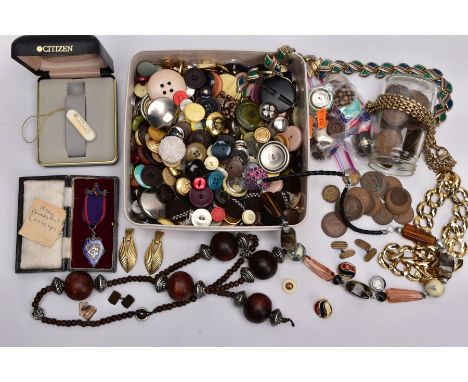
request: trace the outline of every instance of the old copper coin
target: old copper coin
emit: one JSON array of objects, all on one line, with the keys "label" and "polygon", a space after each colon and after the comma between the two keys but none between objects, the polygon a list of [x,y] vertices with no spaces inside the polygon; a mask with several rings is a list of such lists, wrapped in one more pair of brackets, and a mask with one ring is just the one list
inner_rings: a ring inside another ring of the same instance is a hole
[{"label": "old copper coin", "polygon": [[389,190],[385,197],[385,203],[388,210],[393,214],[397,215],[401,215],[407,212],[411,206],[412,199],[410,194],[406,189],[397,187]]},{"label": "old copper coin", "polygon": [[339,249],[342,250],[347,248],[348,247],[348,243],[345,241],[333,241],[331,244],[331,248],[335,249]]},{"label": "old copper coin", "polygon": [[361,187],[353,187],[348,190],[347,195],[354,196],[358,198],[361,202],[364,208],[364,213],[366,214],[370,212],[374,205],[371,202],[371,197],[367,191]]},{"label": "old copper coin", "polygon": [[377,254],[377,250],[375,248],[371,248],[366,254],[364,257],[364,261],[367,262],[368,262]]},{"label": "old copper coin", "polygon": [[387,124],[397,127],[402,125],[407,122],[408,118],[407,114],[401,111],[392,109],[387,109],[382,112],[382,117]]},{"label": "old copper coin", "polygon": [[360,248],[366,251],[368,251],[372,248],[371,245],[367,242],[361,239],[356,239],[355,242],[356,245]]},{"label": "old copper coin", "polygon": [[396,177],[392,176],[388,176],[386,177],[387,179],[388,189],[390,189],[396,187],[402,188],[403,187],[401,182]]},{"label": "old copper coin", "polygon": [[376,152],[381,155],[387,156],[392,154],[392,153],[395,148],[399,148],[402,144],[403,138],[401,132],[398,128],[387,128],[380,131],[376,138],[374,147]]},{"label": "old copper coin", "polygon": [[340,197],[340,190],[334,185],[327,185],[322,191],[322,196],[324,200],[330,203],[333,203],[337,201]]},{"label": "old copper coin", "polygon": [[409,207],[411,208],[405,213],[400,215],[396,215],[394,216],[394,220],[398,223],[403,225],[406,224],[410,223],[413,220],[414,216],[414,212],[413,208]]},{"label": "old copper coin", "polygon": [[421,92],[416,90],[412,90],[411,93],[410,98],[411,98],[419,103],[423,106],[428,109],[430,108],[430,102],[428,98]]},{"label": "old copper coin", "polygon": [[381,209],[383,208],[383,204],[378,196],[374,195],[371,195],[371,199],[373,203],[373,207],[366,215],[373,217],[380,213]]},{"label": "old copper coin", "polygon": [[364,206],[360,199],[356,197],[351,195],[347,195],[345,198],[344,203],[344,213],[347,219],[351,221],[356,220],[363,216],[364,212]]},{"label": "old copper coin", "polygon": [[388,225],[393,219],[393,215],[384,205],[381,210],[377,215],[373,216],[373,220],[378,224],[381,225]]},{"label": "old copper coin", "polygon": [[339,256],[340,259],[345,259],[351,257],[355,255],[355,250],[351,250],[353,249],[349,250],[345,250],[341,251],[341,252]]},{"label": "old copper coin", "polygon": [[323,217],[321,224],[322,229],[325,234],[330,237],[335,238],[339,237],[345,234],[347,230],[347,227],[340,218],[335,212],[330,212]]},{"label": "old copper coin", "polygon": [[[347,172],[347,176],[346,178],[351,182],[351,186],[355,186],[360,183],[361,178],[361,174],[357,171]],[[344,182],[345,180],[344,178],[346,177],[343,177]]]},{"label": "old copper coin", "polygon": [[376,194],[383,197],[382,193],[387,190],[387,179],[385,175],[377,171],[369,171],[362,176],[361,181],[361,186],[371,194]]}]

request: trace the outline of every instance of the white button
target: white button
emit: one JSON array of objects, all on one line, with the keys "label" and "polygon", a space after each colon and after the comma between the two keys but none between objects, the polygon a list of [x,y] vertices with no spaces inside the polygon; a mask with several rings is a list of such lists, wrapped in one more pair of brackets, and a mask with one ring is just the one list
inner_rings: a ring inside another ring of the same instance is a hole
[{"label": "white button", "polygon": [[212,171],[218,168],[219,164],[219,160],[215,157],[213,156],[209,156],[205,159],[204,163],[205,167],[209,170]]},{"label": "white button", "polygon": [[296,283],[294,280],[290,279],[285,279],[283,282],[282,287],[284,292],[290,294],[294,293],[296,290]]},{"label": "white button", "polygon": [[179,107],[182,112],[184,112],[186,106],[189,104],[193,103],[193,101],[189,99],[185,99],[180,103]]},{"label": "white button", "polygon": [[193,225],[197,227],[202,227],[211,225],[212,219],[211,215],[209,211],[205,209],[197,209],[192,213],[191,220]]},{"label": "white button", "polygon": [[254,211],[250,210],[245,210],[242,215],[242,220],[245,224],[250,225],[255,223],[256,219],[256,215]]}]

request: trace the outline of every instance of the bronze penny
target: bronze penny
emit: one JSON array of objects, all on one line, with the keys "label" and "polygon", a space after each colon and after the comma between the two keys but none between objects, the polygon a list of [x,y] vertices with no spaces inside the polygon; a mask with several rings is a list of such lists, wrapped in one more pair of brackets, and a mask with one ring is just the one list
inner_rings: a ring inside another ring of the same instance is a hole
[{"label": "bronze penny", "polygon": [[339,120],[333,118],[328,120],[327,123],[326,131],[329,136],[331,136],[342,133],[345,129],[345,127],[343,123]]},{"label": "bronze penny", "polygon": [[353,187],[348,190],[347,195],[354,196],[358,198],[361,202],[363,206],[365,214],[369,213],[371,209],[372,209],[374,205],[371,201],[371,197],[367,191],[361,187]]},{"label": "bronze penny", "polygon": [[386,89],[385,93],[390,94],[402,95],[402,96],[406,97],[411,98],[412,94],[408,87],[407,87],[403,85],[395,84],[390,84]]},{"label": "bronze penny", "polygon": [[382,195],[382,191],[386,191],[387,183],[387,179],[385,175],[377,171],[370,171],[362,175],[361,182],[361,186],[370,193],[373,194]]},{"label": "bronze penny", "polygon": [[399,215],[406,213],[411,206],[412,198],[408,191],[403,188],[396,187],[389,190],[386,195],[385,199],[385,203],[387,208],[392,214]]},{"label": "bronze penny", "polygon": [[381,210],[377,215],[373,216],[373,219],[377,224],[382,225],[387,225],[392,222],[393,218],[393,215],[384,205]]},{"label": "bronze penny", "polygon": [[413,208],[411,208],[405,213],[400,215],[396,215],[394,216],[394,220],[398,223],[403,225],[406,224],[410,223],[413,220],[414,216],[414,212]]},{"label": "bronze penny", "polygon": [[374,204],[373,203],[373,207],[366,215],[373,217],[380,213],[381,209],[383,208],[383,204],[378,196],[374,195],[371,195],[371,198]]},{"label": "bronze penny", "polygon": [[350,221],[356,220],[360,218],[364,213],[364,206],[360,199],[356,197],[351,195],[347,195],[345,198],[344,203],[344,213],[347,219]]},{"label": "bronze penny", "polygon": [[402,184],[396,177],[392,176],[387,176],[386,179],[387,177],[388,190],[392,188],[397,187],[401,188],[403,187]]},{"label": "bronze penny", "polygon": [[335,238],[339,237],[345,234],[347,230],[347,227],[342,221],[336,213],[330,212],[324,216],[321,222],[321,226],[323,231],[326,235],[330,237]]},{"label": "bronze penny", "polygon": [[367,262],[368,262],[373,259],[373,257],[377,254],[377,250],[375,248],[371,248],[366,254],[364,257],[364,261]]},{"label": "bronze penny", "polygon": [[386,156],[391,155],[394,148],[398,148],[402,143],[402,137],[401,132],[397,129],[392,128],[388,128],[380,131],[376,138],[375,143],[375,147],[374,145],[375,150],[378,154]]},{"label": "bronze penny", "polygon": [[340,190],[334,185],[327,185],[322,191],[322,196],[324,200],[330,203],[333,203],[337,201],[340,197]]},{"label": "bronze penny", "polygon": [[430,108],[430,102],[428,98],[421,92],[416,90],[412,90],[411,93],[410,98],[411,98],[419,103],[423,106],[428,109]]}]

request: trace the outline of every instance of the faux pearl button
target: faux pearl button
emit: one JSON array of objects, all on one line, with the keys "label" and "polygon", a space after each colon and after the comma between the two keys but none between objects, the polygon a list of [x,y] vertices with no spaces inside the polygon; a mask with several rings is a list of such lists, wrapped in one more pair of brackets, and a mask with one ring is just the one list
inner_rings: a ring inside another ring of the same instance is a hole
[{"label": "faux pearl button", "polygon": [[162,97],[173,99],[174,94],[178,91],[183,91],[185,92],[187,88],[184,79],[180,74],[173,70],[169,69],[163,69],[154,73],[150,78],[147,84],[148,92],[151,99],[154,99]]}]

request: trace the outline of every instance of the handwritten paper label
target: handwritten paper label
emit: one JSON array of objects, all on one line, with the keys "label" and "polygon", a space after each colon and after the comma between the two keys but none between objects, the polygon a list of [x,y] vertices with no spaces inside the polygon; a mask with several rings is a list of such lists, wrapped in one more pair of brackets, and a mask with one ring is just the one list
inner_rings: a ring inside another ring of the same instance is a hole
[{"label": "handwritten paper label", "polygon": [[62,231],[64,223],[66,217],[66,213],[64,209],[56,206],[40,199],[35,199],[30,210],[24,220],[23,225],[19,232],[19,234],[35,242],[48,247],[51,247],[55,242]]}]

